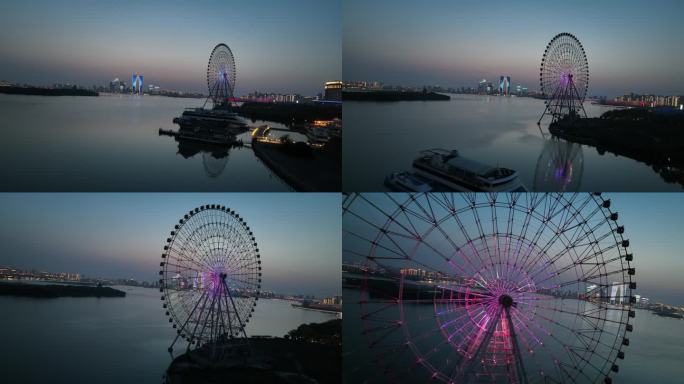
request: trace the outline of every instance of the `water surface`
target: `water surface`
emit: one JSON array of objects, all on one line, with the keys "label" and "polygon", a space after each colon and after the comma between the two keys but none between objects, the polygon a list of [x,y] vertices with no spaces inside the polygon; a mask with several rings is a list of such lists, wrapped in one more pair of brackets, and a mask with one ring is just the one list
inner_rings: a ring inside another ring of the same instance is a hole
[{"label": "water surface", "polygon": [[[673,384],[681,382],[682,360],[684,353],[684,320],[662,317],[653,314],[648,310],[636,309],[636,316],[633,320],[634,330],[627,333],[631,345],[623,348],[625,352],[625,360],[617,360],[620,372],[611,375],[615,383],[630,384],[652,383]],[[386,383],[388,377],[396,376],[396,372],[384,373],[381,365],[373,360],[386,349],[379,347],[368,348],[370,341],[375,339],[362,334],[363,324],[362,317],[363,313],[371,313],[373,309],[362,309],[358,303],[360,291],[345,289],[343,293],[345,303],[343,325],[343,364],[345,383]],[[414,322],[421,314],[424,321],[418,326],[425,327],[422,333],[413,327],[414,333],[408,336],[415,344],[426,338],[435,338],[441,340],[443,336],[430,329],[430,324],[434,322],[434,306],[430,304],[404,307],[404,317]],[[398,359],[398,367],[412,366],[412,370],[401,369],[400,375],[415,375],[414,380],[425,379],[425,368],[415,364],[415,355],[409,350],[392,354]],[[369,328],[379,323],[369,322]],[[398,320],[401,313],[397,310],[396,315]],[[400,337],[406,337],[401,333],[394,333]],[[557,356],[567,356],[559,351]],[[563,340],[575,340],[572,336]],[[583,324],[575,324],[576,329]],[[608,323],[604,330],[610,329]],[[386,357],[385,362],[392,360]]]},{"label": "water surface", "polygon": [[[68,298],[44,299],[0,296],[0,328],[2,332],[2,342],[0,346],[0,359],[2,370],[2,382],[41,383],[160,383],[163,373],[172,360],[167,350],[176,334],[164,313],[158,290],[134,287],[115,287],[127,292],[126,298]],[[246,327],[248,335],[260,335],[281,336],[303,323],[322,322],[336,318],[331,314],[293,308],[289,302],[264,299],[258,301],[254,315]],[[186,345],[176,344],[176,350],[181,350]]]},{"label": "water surface", "polygon": [[[178,130],[172,122],[173,118],[180,115],[184,108],[202,106],[205,100],[154,96],[114,95],[94,97],[62,97],[7,95],[0,94],[0,111],[3,149],[0,153],[0,162],[3,166],[0,190],[16,191],[290,191],[289,187],[258,160],[250,148],[233,148],[227,151],[195,144],[180,145],[171,137],[158,135],[159,128]],[[241,135],[245,142],[249,142],[249,133]],[[258,125],[262,122],[247,122],[251,125]]]},{"label": "water surface", "polygon": [[[451,94],[451,101],[377,103],[373,102],[344,102],[343,186],[346,191],[372,191],[385,190],[383,183],[385,176],[394,171],[411,169],[412,162],[420,150],[439,147],[458,150],[464,156],[486,164],[507,167],[517,170],[526,189],[533,191],[682,191],[681,185],[665,182],[651,167],[638,161],[608,153],[601,154],[594,148],[551,138],[547,129],[548,121],[539,128],[537,122],[544,109],[543,100],[528,98]],[[595,117],[612,108],[584,103],[588,117]]]}]

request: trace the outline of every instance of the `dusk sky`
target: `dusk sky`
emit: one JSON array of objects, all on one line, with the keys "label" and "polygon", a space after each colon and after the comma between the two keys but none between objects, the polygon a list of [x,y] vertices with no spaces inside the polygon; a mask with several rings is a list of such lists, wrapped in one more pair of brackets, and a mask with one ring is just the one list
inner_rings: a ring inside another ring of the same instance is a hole
[{"label": "dusk sky", "polygon": [[145,75],[145,83],[158,85],[165,89],[176,89],[206,93],[206,70],[209,56],[216,43],[226,43],[234,53],[237,69],[236,94],[242,95],[254,90],[299,93],[311,96],[323,91],[323,82],[341,78],[341,13],[339,0],[319,0],[183,1],[93,1],[3,0],[0,4],[0,80],[40,85],[68,82],[86,86],[106,84],[116,76],[130,83],[130,75],[135,72]]},{"label": "dusk sky", "polygon": [[625,226],[626,238],[630,239],[630,250],[634,255],[634,259],[636,270],[637,294],[651,298],[652,302],[658,300],[684,307],[684,257],[682,235],[684,228],[684,193],[608,193],[603,195],[611,199],[613,204],[610,208],[620,213],[619,222]]},{"label": "dusk sky", "polygon": [[571,1],[543,0],[510,2],[499,0],[475,1],[345,0],[342,7],[343,19],[343,80],[372,80],[397,85],[438,85],[458,87],[465,86],[477,87],[477,82],[483,78],[496,83],[501,75],[511,76],[513,87],[520,84],[532,90],[539,88],[539,68],[544,49],[555,35],[562,32],[572,33],[582,42],[588,57],[590,77],[588,94],[614,97],[628,92],[684,95],[684,78],[681,74],[681,64],[684,60],[684,34],[681,26],[684,4],[681,0],[642,0]]},{"label": "dusk sky", "polygon": [[205,204],[221,204],[233,209],[246,221],[256,238],[262,259],[263,275],[262,289],[285,293],[298,293],[327,296],[341,293],[341,196],[337,194],[257,193],[239,194],[97,194],[24,194],[0,194],[0,215],[4,223],[0,228],[0,264],[23,269],[35,269],[53,272],[68,272],[108,278],[132,278],[150,281],[157,280],[162,250],[169,232],[181,217],[190,210]]}]

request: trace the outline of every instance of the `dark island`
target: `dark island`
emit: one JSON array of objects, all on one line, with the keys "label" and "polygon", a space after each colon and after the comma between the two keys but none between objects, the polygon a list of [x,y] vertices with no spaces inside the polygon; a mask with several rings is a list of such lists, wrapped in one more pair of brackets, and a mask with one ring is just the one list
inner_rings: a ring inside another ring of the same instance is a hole
[{"label": "dark island", "polygon": [[29,87],[7,86],[0,86],[0,93],[10,94],[29,95],[52,96],[99,96],[98,92],[83,89],[73,88],[51,88]]},{"label": "dark island", "polygon": [[261,120],[271,121],[289,125],[317,120],[330,120],[342,117],[342,106],[338,104],[310,103],[271,103],[245,102],[240,106],[234,107],[234,111],[240,116],[249,119],[253,122]]},{"label": "dark island", "polygon": [[241,383],[245,382],[281,384],[318,383],[340,383],[341,372],[341,320],[332,320],[325,323],[303,325],[289,333],[285,338],[269,337],[249,337],[249,347],[241,339],[233,339],[217,347],[225,351],[220,361],[211,360],[211,345],[207,345],[181,355],[174,359],[167,371],[164,379],[164,383],[213,383],[232,382]]},{"label": "dark island", "polygon": [[0,283],[0,296],[18,296],[42,298],[73,297],[125,297],[127,293],[108,287],[73,285],[43,285],[15,283]]},{"label": "dark island", "polygon": [[648,164],[666,181],[670,183],[676,182],[684,186],[684,113],[674,110],[663,110],[640,108],[635,109],[613,110],[606,112],[599,118],[578,119],[571,117],[567,117],[551,124],[549,130],[551,134],[568,141],[596,147],[600,154],[608,152],[627,157]]},{"label": "dark island", "polygon": [[342,97],[343,101],[364,101],[385,102],[408,101],[448,101],[452,98],[449,96],[434,92],[421,91],[392,91],[380,90],[378,91],[342,91]]}]

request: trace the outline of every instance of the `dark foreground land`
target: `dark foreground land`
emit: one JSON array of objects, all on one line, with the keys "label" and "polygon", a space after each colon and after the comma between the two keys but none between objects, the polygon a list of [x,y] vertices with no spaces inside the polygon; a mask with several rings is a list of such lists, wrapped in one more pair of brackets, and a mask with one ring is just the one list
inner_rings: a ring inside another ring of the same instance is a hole
[{"label": "dark foreground land", "polygon": [[387,91],[382,90],[378,91],[342,91],[342,99],[345,101],[371,101],[384,102],[407,101],[447,101],[451,99],[450,96],[433,92],[401,91]]},{"label": "dark foreground land", "polygon": [[211,358],[212,346],[205,346],[177,357],[171,364],[166,373],[165,382],[170,384],[183,383],[250,383],[283,384],[315,383],[324,384],[332,383],[339,384],[341,379],[341,320],[333,320],[325,323],[303,325],[292,331],[284,338],[258,337],[250,337],[247,345],[244,340],[235,340],[222,345],[224,350],[220,358]]},{"label": "dark foreground land", "polygon": [[627,157],[649,164],[666,181],[672,183],[678,183],[684,186],[684,114],[675,111],[661,112],[648,109],[609,110],[599,118],[579,119],[567,118],[551,124],[549,130],[551,134],[568,141],[596,147],[600,154],[608,152]]},{"label": "dark foreground land", "polygon": [[301,192],[332,192],[341,190],[341,140],[332,138],[322,150],[300,151],[294,145],[272,144],[259,142],[255,140],[251,144],[256,156],[270,169],[294,189]]},{"label": "dark foreground land", "polygon": [[54,96],[99,96],[99,93],[93,91],[81,89],[69,89],[67,88],[53,89],[34,87],[0,86],[0,93],[10,94],[31,95]]},{"label": "dark foreground land", "polygon": [[41,285],[14,283],[0,283],[0,295],[46,298],[69,297],[125,297],[127,293],[108,287],[81,286],[73,285]]},{"label": "dark foreground land", "polygon": [[240,106],[235,108],[235,112],[240,116],[254,121],[259,120],[263,120],[277,122],[287,125],[309,122],[316,120],[331,120],[335,118],[342,118],[342,105],[306,103],[269,103],[245,102]]}]

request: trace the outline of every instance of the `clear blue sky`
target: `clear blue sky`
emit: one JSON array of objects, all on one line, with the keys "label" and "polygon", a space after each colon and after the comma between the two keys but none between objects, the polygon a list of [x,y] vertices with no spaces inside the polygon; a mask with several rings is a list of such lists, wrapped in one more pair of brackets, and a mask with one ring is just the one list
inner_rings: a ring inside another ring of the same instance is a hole
[{"label": "clear blue sky", "polygon": [[553,36],[561,32],[573,33],[581,41],[587,53],[590,71],[589,95],[614,96],[630,92],[684,95],[684,81],[681,65],[684,60],[684,31],[681,26],[684,13],[684,2],[679,0],[580,0],[472,1],[434,0],[422,1],[400,0],[344,0],[343,5],[343,79],[348,80],[376,80],[392,84],[413,85],[436,84],[448,86],[476,86],[479,79],[498,80],[500,75],[511,75],[513,85],[521,84],[532,89],[538,89],[539,66],[544,49]]},{"label": "clear blue sky", "polygon": [[214,46],[222,42],[230,46],[236,58],[237,70],[236,90],[239,96],[254,89],[311,94],[322,92],[323,82],[341,78],[341,35],[340,0],[316,0],[184,1],[170,0],[166,1],[38,0],[3,0],[0,5],[0,80],[44,84],[67,81],[83,85],[104,84],[117,76],[129,80],[133,71],[144,74],[146,84],[158,84],[164,88],[206,92],[206,70],[208,58]]},{"label": "clear blue sky", "polygon": [[190,210],[205,204],[222,204],[235,210],[245,219],[257,240],[262,258],[263,272],[263,289],[286,293],[303,293],[317,296],[339,294],[341,289],[341,196],[336,194],[259,193],[237,194],[124,194],[27,194],[0,194],[0,213],[3,223],[0,227],[0,265],[57,272],[71,272],[104,277],[128,277],[150,281],[157,280],[162,250],[169,232],[181,217]]}]

